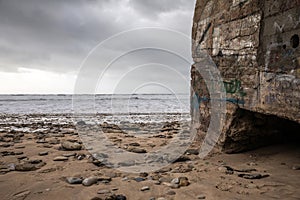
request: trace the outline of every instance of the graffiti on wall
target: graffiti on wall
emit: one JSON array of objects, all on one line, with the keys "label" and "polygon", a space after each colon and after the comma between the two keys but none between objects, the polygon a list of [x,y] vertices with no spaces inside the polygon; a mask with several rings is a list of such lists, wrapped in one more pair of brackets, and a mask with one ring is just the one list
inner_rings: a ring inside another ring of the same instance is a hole
[{"label": "graffiti on wall", "polygon": [[[214,99],[207,96],[203,95],[202,96],[195,92],[192,99],[192,103],[194,108],[199,108],[202,102],[219,101],[224,101],[239,105],[243,105],[244,107],[245,102],[244,97],[247,95],[243,88],[241,84],[241,82],[242,81],[234,79],[236,80],[228,81],[224,81],[224,89],[225,89],[227,94],[233,95],[233,97],[226,98],[222,99]],[[211,91],[215,91],[214,88],[213,84],[208,84],[207,86],[210,92]]]},{"label": "graffiti on wall", "polygon": [[296,94],[300,94],[300,79],[296,78],[295,76],[289,75],[281,75],[279,76],[278,76],[268,83],[268,85],[266,89],[267,90],[266,94],[264,98],[264,102],[267,104],[273,104],[286,105],[291,106],[300,107],[300,96]]}]

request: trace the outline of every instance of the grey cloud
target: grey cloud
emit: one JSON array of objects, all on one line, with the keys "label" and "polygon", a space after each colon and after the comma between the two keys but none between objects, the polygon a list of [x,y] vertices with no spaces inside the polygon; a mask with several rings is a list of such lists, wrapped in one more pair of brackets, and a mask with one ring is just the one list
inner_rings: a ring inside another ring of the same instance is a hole
[{"label": "grey cloud", "polygon": [[[17,72],[19,67],[31,68],[61,73],[76,72],[81,62],[92,48],[100,42],[109,37],[122,31],[135,28],[152,26],[173,29],[189,35],[191,30],[194,0],[71,0],[0,0],[0,71]],[[157,60],[164,60],[163,56],[145,51],[146,52],[130,56],[125,60],[120,65],[110,72],[111,78],[115,72],[117,74],[122,72],[123,68],[128,68],[136,63],[149,62],[147,58],[155,55]],[[184,75],[188,76],[189,70],[188,66],[181,67],[171,62],[170,65],[173,66]],[[104,59],[119,50],[109,46],[105,54],[101,55]],[[123,40],[124,46],[130,46],[135,41]],[[160,76],[168,78],[166,73],[161,73]],[[101,61],[94,66],[101,67]]]},{"label": "grey cloud", "polygon": [[128,5],[130,5],[143,16],[146,16],[152,18],[157,17],[159,14],[164,13],[172,12],[180,10],[187,10],[187,9],[191,10],[191,9],[194,5],[193,6],[193,1],[185,0],[130,0]]}]

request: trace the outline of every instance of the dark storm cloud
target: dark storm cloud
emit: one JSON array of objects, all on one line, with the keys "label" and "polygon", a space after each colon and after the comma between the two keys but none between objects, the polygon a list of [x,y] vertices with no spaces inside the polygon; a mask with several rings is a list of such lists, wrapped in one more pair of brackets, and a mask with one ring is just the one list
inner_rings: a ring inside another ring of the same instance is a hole
[{"label": "dark storm cloud", "polygon": [[[22,67],[38,69],[61,73],[68,72],[76,72],[81,62],[92,48],[100,42],[109,37],[119,32],[130,29],[142,27],[162,27],[177,30],[189,35],[191,30],[194,0],[68,0],[0,0],[0,71],[18,72],[18,68]],[[137,55],[136,57],[132,56],[126,60],[124,66],[130,65],[131,60],[137,59],[142,60],[143,56]],[[112,48],[104,57],[115,53],[113,52],[118,50]],[[189,69],[187,67],[180,69],[182,73],[187,74]],[[124,45],[130,46],[132,41],[124,41]]]}]

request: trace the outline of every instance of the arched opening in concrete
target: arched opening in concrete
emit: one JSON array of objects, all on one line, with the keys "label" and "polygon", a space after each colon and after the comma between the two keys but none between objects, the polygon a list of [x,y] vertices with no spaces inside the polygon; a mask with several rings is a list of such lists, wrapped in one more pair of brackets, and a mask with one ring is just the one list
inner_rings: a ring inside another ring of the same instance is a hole
[{"label": "arched opening in concrete", "polygon": [[238,108],[234,115],[233,114],[233,119],[229,129],[224,133],[226,136],[223,142],[222,147],[223,151],[227,153],[237,153],[254,149],[261,147],[280,144],[297,146],[300,141],[299,129],[300,131],[300,124],[290,120],[278,117],[279,116],[258,113],[239,108]]}]

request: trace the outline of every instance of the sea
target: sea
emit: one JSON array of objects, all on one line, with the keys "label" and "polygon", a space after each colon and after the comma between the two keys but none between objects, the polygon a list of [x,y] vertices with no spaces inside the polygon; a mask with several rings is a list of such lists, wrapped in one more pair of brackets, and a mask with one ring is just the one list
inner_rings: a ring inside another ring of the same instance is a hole
[{"label": "sea", "polygon": [[89,113],[100,116],[101,121],[107,121],[117,123],[125,121],[134,122],[157,122],[183,120],[190,120],[190,94],[129,94],[107,94],[85,95],[69,95],[65,94],[51,95],[42,95],[38,94],[34,95],[19,95],[0,95],[0,115],[42,115],[46,116],[61,115],[74,115],[82,113]]}]

